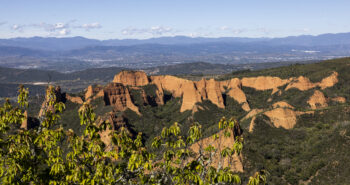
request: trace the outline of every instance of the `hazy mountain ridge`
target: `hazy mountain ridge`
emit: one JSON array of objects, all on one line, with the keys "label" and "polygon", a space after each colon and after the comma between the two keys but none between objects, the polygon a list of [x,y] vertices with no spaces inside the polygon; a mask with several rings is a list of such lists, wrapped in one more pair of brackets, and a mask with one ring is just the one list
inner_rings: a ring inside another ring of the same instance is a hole
[{"label": "hazy mountain ridge", "polygon": [[350,56],[350,33],[341,33],[339,34],[327,34],[316,36],[300,36],[280,38],[231,38],[227,37],[219,38],[194,38],[181,36],[153,38],[144,40],[130,39],[120,40],[116,39],[108,40],[97,40],[80,37],[64,38],[44,38],[40,37],[28,38],[0,39],[0,66],[7,67],[45,69],[66,72],[82,70],[90,68],[119,67],[137,69],[141,69],[163,65],[169,65],[181,63],[189,63],[202,61],[217,64],[241,64],[270,62],[293,61],[322,60]]},{"label": "hazy mountain ridge", "polygon": [[65,38],[45,37],[18,38],[4,39],[0,39],[0,46],[4,46],[25,47],[34,49],[53,50],[66,50],[79,49],[90,46],[125,46],[145,44],[175,45],[197,44],[221,42],[228,43],[260,43],[274,45],[284,45],[307,46],[333,45],[348,44],[350,43],[350,33],[338,33],[336,34],[323,34],[315,36],[309,35],[292,36],[279,38],[255,38],[233,37],[223,37],[215,38],[195,37],[179,36],[169,37],[164,37],[145,39],[114,39],[104,40],[90,39],[82,37],[69,37]]}]

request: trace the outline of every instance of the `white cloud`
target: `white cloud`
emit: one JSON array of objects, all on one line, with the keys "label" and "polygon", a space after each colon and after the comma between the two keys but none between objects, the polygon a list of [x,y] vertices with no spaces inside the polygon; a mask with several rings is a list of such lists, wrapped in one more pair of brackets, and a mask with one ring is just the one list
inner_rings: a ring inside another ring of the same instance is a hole
[{"label": "white cloud", "polygon": [[82,28],[86,30],[87,31],[91,30],[92,29],[99,29],[103,27],[99,24],[101,23],[96,22],[94,23],[92,23],[84,24],[78,27],[78,28]]},{"label": "white cloud", "polygon": [[64,23],[57,23],[53,25],[54,29],[62,29],[66,28],[67,25]]},{"label": "white cloud", "polygon": [[219,30],[229,33],[238,34],[240,34],[246,31],[247,31],[247,29],[239,28],[234,28],[227,26],[223,26],[219,27]]},{"label": "white cloud", "polygon": [[[31,31],[34,29],[44,30],[48,35],[52,36],[56,36],[61,35],[61,36],[70,34],[72,30],[77,29],[83,29],[86,31],[88,31],[92,29],[98,29],[102,27],[100,23],[97,22],[93,23],[89,23],[80,25],[76,23],[76,20],[71,20],[67,22],[45,23],[47,22],[45,22],[29,24],[13,24],[11,27],[12,30],[22,32],[28,29]],[[0,24],[1,26],[1,21]]]},{"label": "white cloud", "polygon": [[58,32],[60,34],[58,35],[66,36],[64,35],[69,35],[70,34],[70,30],[66,29],[63,29]]},{"label": "white cloud", "polygon": [[172,32],[173,30],[172,28],[168,27],[156,26],[152,26],[150,32],[151,30],[151,34],[156,35],[161,35]]},{"label": "white cloud", "polygon": [[265,28],[261,27],[263,28],[257,28],[256,31],[262,33],[266,35],[269,35],[272,31],[272,30]]},{"label": "white cloud", "polygon": [[171,34],[171,35],[176,32],[173,28],[169,27],[157,26],[153,26],[149,28],[139,28],[129,27],[122,30],[121,31],[123,35],[135,36],[136,35],[145,35],[160,36],[164,35]]},{"label": "white cloud", "polygon": [[52,24],[43,22],[42,22],[38,24],[33,24],[29,25],[29,27],[40,28],[41,28],[48,32],[60,32],[61,30],[70,28],[70,25],[68,21],[68,23],[64,23],[60,22]]},{"label": "white cloud", "polygon": [[308,28],[303,28],[302,31],[305,32],[310,32],[310,29]]},{"label": "white cloud", "polygon": [[15,23],[12,27],[13,30],[17,30],[20,29],[20,26],[16,24]]},{"label": "white cloud", "polygon": [[22,32],[23,30],[26,26],[26,25],[13,24],[11,27],[11,28],[13,31],[17,31]]},{"label": "white cloud", "polygon": [[148,33],[148,30],[147,29],[143,29],[137,28],[129,27],[127,28],[126,28],[122,30],[121,30],[123,35],[136,35]]},{"label": "white cloud", "polygon": [[219,29],[224,31],[229,29],[229,27],[227,26],[221,26]]}]

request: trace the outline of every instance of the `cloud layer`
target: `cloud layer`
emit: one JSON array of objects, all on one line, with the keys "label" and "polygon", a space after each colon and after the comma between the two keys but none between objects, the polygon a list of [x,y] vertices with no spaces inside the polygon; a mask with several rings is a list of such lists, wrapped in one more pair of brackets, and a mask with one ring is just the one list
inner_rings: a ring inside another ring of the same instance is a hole
[{"label": "cloud layer", "polygon": [[135,36],[144,35],[149,36],[147,35],[156,36],[171,35],[175,33],[177,31],[170,27],[158,26],[153,26],[149,28],[139,28],[129,27],[121,30],[121,33],[124,35],[131,36]]},{"label": "cloud layer", "polygon": [[86,31],[90,31],[92,29],[99,29],[103,27],[98,22],[92,23],[79,24],[75,23],[78,21],[74,20],[70,20],[72,21],[65,22],[49,23],[43,22],[39,23],[27,24],[14,24],[9,28],[13,31],[24,32],[25,30],[36,29],[43,31],[44,31],[50,36],[62,36],[69,35],[72,31],[73,30],[78,29],[82,29]]}]

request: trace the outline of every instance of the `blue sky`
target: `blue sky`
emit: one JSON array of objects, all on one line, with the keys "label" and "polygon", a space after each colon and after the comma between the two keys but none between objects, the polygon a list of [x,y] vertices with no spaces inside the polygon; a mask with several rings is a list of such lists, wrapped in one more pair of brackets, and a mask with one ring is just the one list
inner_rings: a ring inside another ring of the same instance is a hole
[{"label": "blue sky", "polygon": [[146,38],[166,36],[184,35],[196,37],[200,36],[205,37],[280,37],[306,34],[315,35],[326,33],[350,32],[350,0],[344,0],[61,0],[57,1],[51,0],[2,0],[0,4],[0,38],[42,36],[47,37],[51,36],[61,37],[83,36],[88,38],[105,39]]}]

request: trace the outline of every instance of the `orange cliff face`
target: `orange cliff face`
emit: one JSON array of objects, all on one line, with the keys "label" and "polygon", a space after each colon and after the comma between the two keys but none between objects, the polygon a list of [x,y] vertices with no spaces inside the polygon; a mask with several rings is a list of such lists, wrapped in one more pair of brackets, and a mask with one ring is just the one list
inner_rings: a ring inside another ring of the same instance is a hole
[{"label": "orange cliff face", "polygon": [[273,94],[279,90],[281,94],[283,89],[278,89],[287,84],[286,91],[292,88],[296,88],[302,91],[310,89],[318,86],[322,88],[330,87],[339,81],[337,79],[338,74],[335,72],[331,75],[323,79],[321,82],[315,83],[310,82],[308,78],[302,76],[297,78],[293,77],[288,79],[282,79],[278,77],[265,76],[253,77],[248,77],[240,79],[236,78],[224,81],[216,81],[213,79],[208,80],[204,79],[197,81],[193,81],[173,76],[166,75],[160,76],[152,76],[148,77],[144,71],[122,71],[114,77],[113,83],[115,82],[130,86],[141,86],[151,84],[157,85],[156,96],[157,94],[157,103],[161,105],[164,104],[164,91],[168,91],[172,93],[172,96],[182,98],[182,105],[180,111],[183,112],[189,110],[195,110],[196,104],[205,100],[209,100],[220,108],[225,108],[223,94],[224,93],[235,100],[241,105],[243,110],[250,111],[251,109],[249,105],[245,94],[242,89],[242,86],[253,88],[260,91],[271,90]]},{"label": "orange cliff face", "polygon": [[140,71],[123,71],[114,76],[113,82],[116,83],[120,83],[124,85],[135,86],[143,86],[149,84],[148,76],[144,72]]},{"label": "orange cliff face", "polygon": [[337,72],[333,72],[331,75],[322,79],[321,82],[312,83],[308,78],[301,76],[297,77],[299,78],[294,78],[288,85],[285,90],[290,90],[288,89],[294,88],[298,89],[302,91],[308,90],[314,88],[318,86],[319,87],[322,89],[326,89],[326,88],[334,86],[338,81],[338,74]]},{"label": "orange cliff face", "polygon": [[164,90],[171,92],[174,97],[182,97],[182,105],[180,111],[183,112],[187,110],[194,110],[196,103],[202,102],[204,100],[209,100],[214,104],[221,108],[225,108],[223,99],[222,94],[220,90],[220,83],[213,79],[207,80],[203,79],[200,81],[196,82],[176,77],[172,76],[150,76],[151,84],[155,84],[160,92],[164,93]]},{"label": "orange cliff face", "polygon": [[[265,76],[238,78],[234,78],[224,81],[216,81],[212,79],[207,80],[203,79],[199,81],[193,81],[173,76],[166,75],[160,76],[147,76],[145,72],[139,71],[122,71],[114,77],[113,83],[104,88],[104,97],[115,106],[117,110],[122,111],[129,108],[139,114],[138,108],[132,102],[127,86],[130,88],[136,88],[136,86],[142,86],[150,84],[157,86],[156,97],[158,106],[164,104],[164,91],[170,92],[173,97],[181,97],[182,103],[180,113],[188,110],[195,112],[199,110],[196,104],[208,100],[220,108],[225,108],[223,93],[239,103],[246,112],[252,112],[246,96],[242,88],[243,86],[253,88],[258,91],[272,90],[272,94],[279,92],[279,95],[290,89],[295,88],[301,91],[308,90],[317,87],[324,89],[332,86],[338,82],[338,73],[334,71],[331,75],[316,83],[312,83],[308,78],[302,76],[298,77],[292,77],[288,79],[282,79],[278,77]],[[295,125],[297,116],[304,113],[293,111],[294,107],[285,102],[277,102],[272,106],[273,110],[258,110],[272,119],[273,124],[277,127],[282,127],[289,129]],[[313,107],[311,100],[320,99],[317,93],[307,102]],[[251,116],[256,117],[255,114]]]},{"label": "orange cliff face", "polygon": [[202,99],[207,99],[220,108],[225,108],[224,101],[222,95],[222,93],[220,87],[220,83],[216,81],[213,79],[207,80],[203,79],[200,81],[195,83],[197,87],[200,91],[201,93]]},{"label": "orange cliff face", "polygon": [[225,92],[225,88],[228,90],[227,95],[231,97],[235,100],[240,104],[242,104],[242,109],[246,111],[250,111],[251,110],[249,105],[245,94],[241,88],[242,88],[242,82],[241,80],[237,78],[232,78],[234,79],[224,81],[220,81],[220,88],[221,92]]},{"label": "orange cliff face", "polygon": [[114,110],[117,111],[123,111],[127,109],[128,108],[140,115],[140,113],[138,107],[134,105],[131,99],[129,91],[123,84],[117,83],[109,83],[104,89],[104,96],[105,102],[107,105],[111,105],[114,106]]},{"label": "orange cliff face", "polygon": [[257,90],[263,90],[261,91],[273,89],[271,90],[273,90],[272,94],[276,92],[277,92],[278,88],[279,87],[284,85],[290,82],[292,80],[290,79],[282,79],[278,77],[262,76],[258,76],[260,77],[255,77],[243,78],[242,81],[242,85],[244,86],[253,88]]}]

